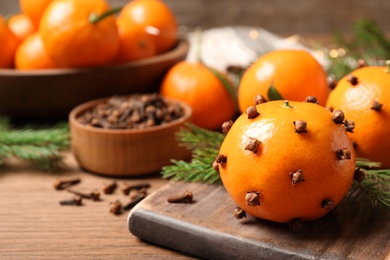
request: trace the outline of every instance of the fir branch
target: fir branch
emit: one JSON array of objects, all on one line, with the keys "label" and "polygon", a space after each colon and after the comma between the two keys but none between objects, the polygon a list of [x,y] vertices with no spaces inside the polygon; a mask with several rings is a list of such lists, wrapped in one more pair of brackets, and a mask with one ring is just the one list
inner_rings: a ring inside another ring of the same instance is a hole
[{"label": "fir branch", "polygon": [[186,124],[186,127],[179,131],[177,135],[181,144],[192,151],[192,159],[190,162],[184,161],[172,160],[172,165],[165,166],[162,170],[162,174],[163,178],[170,178],[175,181],[183,180],[189,182],[217,183],[221,183],[220,176],[211,166],[213,162],[218,154],[220,146],[224,138],[222,133],[207,130],[198,127],[192,124]]},{"label": "fir branch", "polygon": [[65,123],[61,123],[51,126],[43,126],[39,127],[31,125],[25,126],[20,129],[16,129],[12,128],[7,118],[0,118],[0,164],[3,163],[4,159],[14,157],[34,163],[43,170],[54,170],[58,168],[61,162],[62,157],[60,151],[68,148],[70,143],[69,134],[69,126]]}]

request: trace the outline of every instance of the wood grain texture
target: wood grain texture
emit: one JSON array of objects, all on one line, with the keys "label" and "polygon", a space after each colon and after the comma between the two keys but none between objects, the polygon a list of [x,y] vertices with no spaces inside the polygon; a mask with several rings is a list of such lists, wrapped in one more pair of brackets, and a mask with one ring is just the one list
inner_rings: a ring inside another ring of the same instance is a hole
[{"label": "wood grain texture", "polygon": [[81,177],[81,183],[74,187],[75,190],[89,192],[96,188],[100,189],[104,183],[109,183],[116,179],[119,186],[125,182],[130,183],[148,182],[152,185],[148,192],[152,192],[168,183],[158,175],[154,175],[141,178],[120,179],[100,177],[80,170],[74,159],[70,154],[66,154],[65,160],[66,168],[59,173],[47,173],[36,170],[30,165],[17,161],[5,162],[0,168],[0,259],[4,260],[13,259],[164,259],[191,259],[190,257],[145,242],[135,237],[128,231],[126,218],[128,211],[118,216],[109,213],[109,203],[118,199],[124,203],[128,201],[119,188],[113,195],[101,195],[103,200],[95,202],[88,200],[83,201],[84,206],[60,206],[58,201],[73,198],[71,194],[66,191],[58,191],[53,188],[53,181],[57,178],[64,178]]},{"label": "wood grain texture", "polygon": [[[315,221],[306,223],[303,230],[299,232],[292,231],[287,224],[280,224],[254,218],[248,215],[246,219],[238,221],[232,216],[235,205],[221,185],[209,185],[194,183],[179,183],[172,182],[162,188],[137,205],[129,214],[129,229],[134,235],[151,242],[199,257],[211,259],[390,259],[390,231],[389,212],[378,210],[371,213],[365,223],[363,214],[358,214],[356,208],[352,207],[350,200],[344,200],[339,207],[339,217],[328,216]],[[166,200],[170,195],[181,193],[187,190],[193,191],[195,202],[191,204],[169,204]]]}]

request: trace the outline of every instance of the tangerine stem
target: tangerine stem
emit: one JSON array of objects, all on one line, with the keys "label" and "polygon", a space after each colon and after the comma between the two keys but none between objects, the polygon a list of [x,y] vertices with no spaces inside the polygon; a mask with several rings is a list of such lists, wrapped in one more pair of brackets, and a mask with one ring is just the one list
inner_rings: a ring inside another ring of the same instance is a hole
[{"label": "tangerine stem", "polygon": [[386,60],[386,64],[387,68],[386,73],[390,73],[390,60]]},{"label": "tangerine stem", "polygon": [[289,103],[289,101],[287,100],[285,100],[283,106],[281,107],[286,108],[293,108]]},{"label": "tangerine stem", "polygon": [[119,13],[123,8],[124,7],[118,7],[109,10],[99,15],[96,15],[94,12],[90,13],[89,18],[88,17],[90,23],[94,24],[99,22],[104,19],[112,15]]}]

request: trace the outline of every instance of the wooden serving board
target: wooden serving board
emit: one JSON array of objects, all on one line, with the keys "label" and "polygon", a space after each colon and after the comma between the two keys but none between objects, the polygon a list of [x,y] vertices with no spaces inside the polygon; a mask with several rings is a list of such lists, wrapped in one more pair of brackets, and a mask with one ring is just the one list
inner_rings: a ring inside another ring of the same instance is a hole
[{"label": "wooden serving board", "polygon": [[[222,185],[209,185],[196,183],[171,182],[149,196],[140,203],[128,214],[128,227],[130,232],[141,239],[197,257],[209,259],[390,259],[390,215],[388,211],[377,209],[367,216],[363,213],[359,214],[357,208],[350,205],[356,205],[347,198],[338,206],[339,216],[326,216],[318,220],[306,223],[302,231],[296,232],[292,231],[288,224],[275,223],[248,216],[244,219],[240,220],[235,219],[233,215],[235,205]],[[175,194],[183,194],[186,190],[193,191],[195,203],[189,204],[171,204],[167,202],[167,198]]]}]

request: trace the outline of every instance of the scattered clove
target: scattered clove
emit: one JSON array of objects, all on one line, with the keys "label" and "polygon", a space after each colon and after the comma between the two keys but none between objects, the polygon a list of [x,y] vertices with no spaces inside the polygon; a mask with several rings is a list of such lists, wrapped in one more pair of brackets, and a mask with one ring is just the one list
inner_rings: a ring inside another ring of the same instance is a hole
[{"label": "scattered clove", "polygon": [[86,199],[90,199],[94,201],[96,201],[100,200],[100,192],[96,191],[94,191],[90,193],[87,194],[76,191],[69,189],[67,189],[67,191],[74,194]]},{"label": "scattered clove", "polygon": [[104,194],[110,194],[114,193],[115,189],[116,191],[117,186],[117,182],[115,181],[109,184],[105,185],[104,185],[102,189]]},{"label": "scattered clove", "polygon": [[139,190],[145,188],[145,189],[150,188],[150,184],[148,183],[137,183],[139,184],[127,185],[129,184],[124,184],[124,187],[122,189],[123,194],[125,195],[129,195],[130,191],[133,190]]},{"label": "scattered clove", "polygon": [[113,215],[118,215],[122,213],[122,205],[120,201],[118,200],[114,201],[116,202],[111,202],[110,205],[110,213],[115,214]]},{"label": "scattered clove", "polygon": [[289,225],[292,230],[297,232],[302,230],[304,226],[304,221],[303,223],[300,219],[296,218],[291,221]]},{"label": "scattered clove", "polygon": [[53,184],[53,187],[57,190],[64,190],[68,188],[81,182],[81,180],[80,178],[76,178],[74,179],[64,180],[56,179]]},{"label": "scattered clove", "polygon": [[58,203],[61,205],[72,205],[81,206],[82,204],[82,197],[80,196],[76,196],[75,198],[67,200],[63,200]]},{"label": "scattered clove", "polygon": [[143,187],[145,188],[131,190],[129,194],[130,201],[131,200],[133,200],[140,194],[144,195],[146,198],[147,194],[147,188]]},{"label": "scattered clove", "polygon": [[234,211],[234,216],[237,220],[238,219],[246,218],[246,212],[241,208],[237,206],[236,207]]},{"label": "scattered clove", "polygon": [[167,201],[170,203],[192,203],[193,201],[193,196],[192,192],[188,191],[185,192],[185,193],[178,195],[174,195],[167,198]]},{"label": "scattered clove", "polygon": [[146,197],[146,194],[140,193],[128,203],[124,206],[123,205],[123,210],[129,210],[133,208],[135,206]]}]

